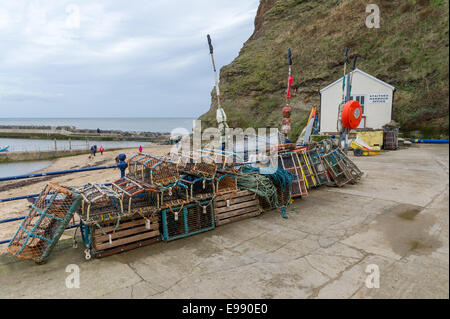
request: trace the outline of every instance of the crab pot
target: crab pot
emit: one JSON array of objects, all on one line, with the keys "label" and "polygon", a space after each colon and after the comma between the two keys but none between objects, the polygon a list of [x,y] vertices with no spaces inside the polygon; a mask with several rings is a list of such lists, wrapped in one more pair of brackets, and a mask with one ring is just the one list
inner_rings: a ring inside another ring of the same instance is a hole
[{"label": "crab pot", "polygon": [[158,188],[159,198],[160,202],[158,207],[163,208],[169,204],[171,206],[189,201],[189,189],[187,185],[180,181]]},{"label": "crab pot", "polygon": [[120,197],[122,201],[123,205],[124,213],[130,215],[138,213],[144,216],[147,216],[159,209],[159,193],[157,189],[149,188],[139,183],[128,178],[122,178],[112,183],[112,188]]},{"label": "crab pot", "polygon": [[159,228],[160,216],[158,212],[154,212],[144,218],[138,214],[122,218],[117,222],[110,221],[95,225],[87,225],[82,222],[81,229],[82,237],[86,248],[85,255],[86,259],[90,259],[91,254],[95,257],[99,258],[104,257],[151,244],[160,241],[161,237]]},{"label": "crab pot", "polygon": [[39,197],[31,207],[26,217],[21,224],[18,230],[10,242],[7,249],[12,254],[21,259],[32,260],[38,263],[43,263],[48,257],[51,251],[56,244],[69,223],[74,214],[78,209],[81,203],[81,196],[75,191],[50,182],[44,188]]},{"label": "crab pot", "polygon": [[221,172],[217,172],[215,180],[215,189],[216,193],[220,193],[219,194],[237,190],[237,176],[234,174],[227,173]]},{"label": "crab pot", "polygon": [[399,130],[400,129],[396,128],[385,127],[384,129],[383,140],[383,148],[386,150],[394,150],[398,149],[398,134]]},{"label": "crab pot", "polygon": [[355,184],[360,180],[363,175],[363,173],[354,163],[341,149],[337,149],[337,156],[342,162],[346,170],[349,174],[351,177],[350,183]]},{"label": "crab pot", "polygon": [[263,212],[271,210],[275,208],[265,197],[259,196],[258,197],[260,206]]},{"label": "crab pot", "polygon": [[328,173],[331,177],[331,180],[336,186],[341,187],[346,184],[352,181],[352,177],[346,168],[342,160],[339,156],[337,150],[333,150],[328,153],[323,155],[322,159],[323,158],[327,168]]},{"label": "crab pot", "polygon": [[318,149],[311,149],[307,151],[308,158],[315,177],[316,178],[317,186],[327,184],[330,182],[326,168],[324,163],[317,150]]},{"label": "crab pot", "polygon": [[152,156],[148,154],[138,154],[131,157],[128,162],[128,177],[132,179],[146,184],[155,185],[167,185],[176,181],[179,175],[178,172],[177,164],[162,158]]},{"label": "crab pot", "polygon": [[186,237],[210,230],[215,228],[213,204],[211,199],[203,201],[193,202],[188,204],[176,206],[171,206],[161,211],[162,227],[163,234],[162,235],[163,240],[168,241]]},{"label": "crab pot", "polygon": [[291,191],[287,188],[282,188],[282,187],[278,185],[274,185],[276,186],[278,203],[282,206],[288,206],[291,198],[292,198],[292,191]]},{"label": "crab pot", "polygon": [[308,194],[306,184],[302,170],[301,164],[298,157],[297,153],[292,152],[287,153],[279,154],[278,159],[279,166],[291,173],[294,177],[292,183],[292,197],[296,197],[305,196]]},{"label": "crab pot", "polygon": [[311,166],[308,158],[305,149],[298,149],[300,150],[296,150],[297,158],[298,161],[301,167],[305,182],[308,189],[318,186],[314,174],[313,170]]},{"label": "crab pot", "polygon": [[180,174],[185,173],[197,176],[197,177],[214,178],[216,174],[217,166],[212,157],[208,156],[200,156],[195,153],[192,157],[185,156],[181,157],[180,162],[178,166]]},{"label": "crab pot", "polygon": [[124,215],[123,205],[121,196],[112,189],[106,186],[99,184],[89,183],[77,188],[77,190],[80,194],[82,198],[81,208],[78,213],[85,224],[101,222],[109,220],[113,221]]},{"label": "crab pot", "polygon": [[256,194],[248,190],[243,190],[235,192],[231,192],[215,197],[214,202],[214,208],[216,225],[218,226],[260,215],[262,213],[262,209],[260,205],[260,199]]},{"label": "crab pot", "polygon": [[213,197],[215,192],[214,190],[215,186],[214,185],[214,181],[212,178],[200,177],[194,176],[196,175],[187,174],[182,177],[181,182],[188,187],[189,199],[194,200],[209,198]]},{"label": "crab pot", "polygon": [[180,175],[186,172],[189,172],[194,169],[195,165],[195,161],[193,157],[194,156],[183,154],[178,158],[177,168]]}]

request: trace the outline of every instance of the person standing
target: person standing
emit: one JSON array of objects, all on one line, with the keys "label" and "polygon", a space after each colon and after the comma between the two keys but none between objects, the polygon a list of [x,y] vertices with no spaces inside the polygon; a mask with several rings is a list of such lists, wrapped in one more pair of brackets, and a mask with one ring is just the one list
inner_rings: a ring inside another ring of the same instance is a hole
[{"label": "person standing", "polygon": [[100,146],[99,152],[100,150],[101,155],[103,155],[104,150],[103,146]]},{"label": "person standing", "polygon": [[141,144],[139,147],[139,153],[142,153],[143,149]]}]

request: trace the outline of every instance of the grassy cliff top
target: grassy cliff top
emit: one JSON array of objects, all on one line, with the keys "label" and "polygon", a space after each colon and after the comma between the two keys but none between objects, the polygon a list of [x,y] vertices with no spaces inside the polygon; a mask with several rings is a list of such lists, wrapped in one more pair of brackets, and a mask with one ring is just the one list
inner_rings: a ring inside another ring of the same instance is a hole
[{"label": "grassy cliff top", "polygon": [[[400,123],[402,131],[421,130],[427,135],[448,135],[449,57],[449,11],[448,0],[373,0],[380,7],[381,25],[379,29],[370,29],[365,26],[367,1],[357,0],[261,0],[255,21],[255,30],[234,61],[220,70],[222,105],[227,113],[230,125],[236,127],[280,127],[287,79],[287,47],[293,50],[292,72],[294,79],[291,104],[293,108],[291,137],[295,138],[304,126],[311,107],[319,105],[319,90],[342,76],[344,47],[350,48],[350,57],[356,54],[362,57],[357,64],[358,68],[397,87],[394,103],[394,119]],[[200,118],[215,127],[215,112],[217,104],[213,90],[211,109]]]}]

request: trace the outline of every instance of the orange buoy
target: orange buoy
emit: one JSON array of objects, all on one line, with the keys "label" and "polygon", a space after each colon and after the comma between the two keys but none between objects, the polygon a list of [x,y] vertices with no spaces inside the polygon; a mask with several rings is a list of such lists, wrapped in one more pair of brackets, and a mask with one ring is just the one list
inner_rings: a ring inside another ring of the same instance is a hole
[{"label": "orange buoy", "polygon": [[343,126],[349,129],[354,129],[358,127],[361,121],[362,117],[362,110],[361,106],[359,102],[354,100],[350,100],[343,106],[341,117]]}]

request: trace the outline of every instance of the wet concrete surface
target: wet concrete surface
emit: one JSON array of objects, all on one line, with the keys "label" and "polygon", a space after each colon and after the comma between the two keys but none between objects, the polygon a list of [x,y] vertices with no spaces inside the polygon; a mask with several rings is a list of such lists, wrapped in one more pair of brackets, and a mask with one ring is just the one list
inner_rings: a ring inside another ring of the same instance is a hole
[{"label": "wet concrete surface", "polygon": [[[167,243],[162,242],[110,257],[85,261],[81,245],[76,249],[70,248],[71,242],[67,240],[61,242],[46,264],[40,265],[15,259],[9,255],[0,255],[0,298],[449,298],[449,237],[448,146],[420,145],[371,157],[354,158],[356,164],[366,173],[360,183],[339,188],[325,187],[311,190],[308,197],[295,201],[286,220],[276,211],[267,212],[258,217],[219,227],[212,231]],[[80,288],[66,288],[66,266],[74,263],[80,267]],[[374,264],[379,270],[380,288],[367,288],[366,281]]]}]

